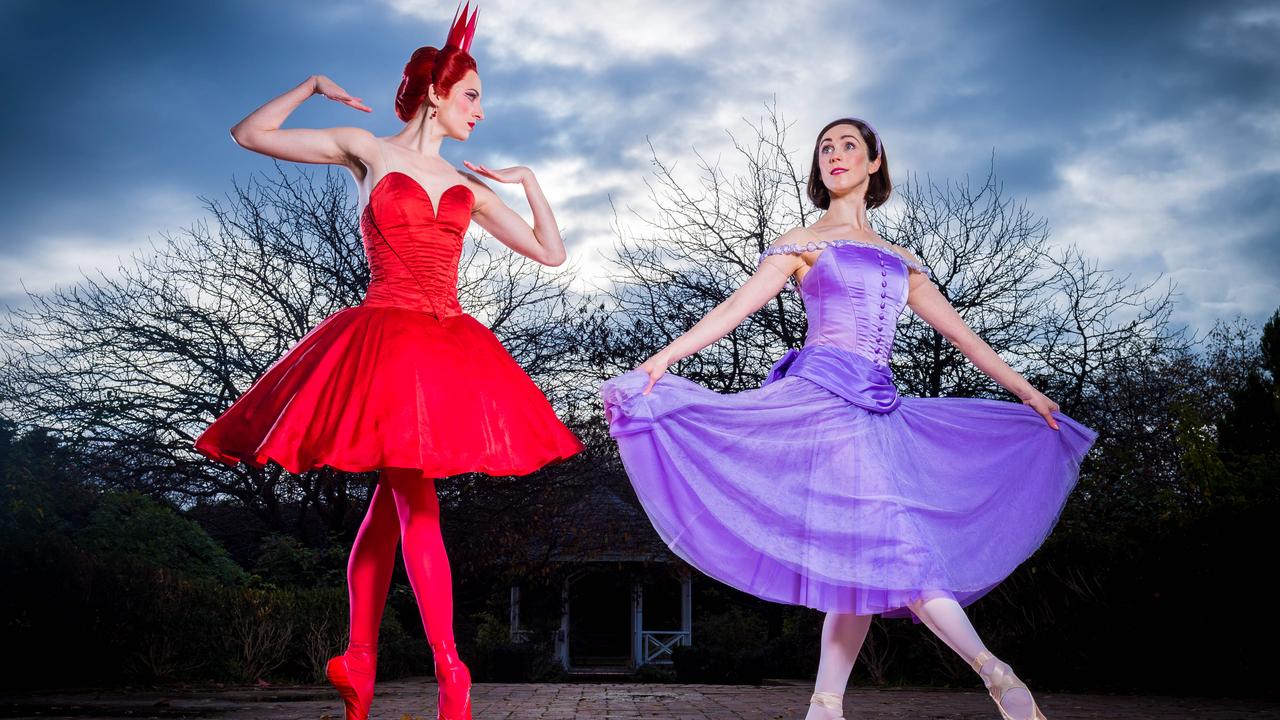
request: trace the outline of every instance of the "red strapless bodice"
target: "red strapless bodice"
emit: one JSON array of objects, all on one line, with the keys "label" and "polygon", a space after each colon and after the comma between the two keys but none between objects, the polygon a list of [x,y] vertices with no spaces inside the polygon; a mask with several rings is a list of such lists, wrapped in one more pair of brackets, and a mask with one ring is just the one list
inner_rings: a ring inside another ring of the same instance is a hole
[{"label": "red strapless bodice", "polygon": [[243,462],[259,468],[273,460],[294,474],[326,466],[349,472],[365,472],[382,468],[414,468],[430,479],[477,472],[493,475],[522,475],[581,451],[584,446],[556,417],[551,405],[489,329],[461,309],[457,299],[458,264],[475,197],[465,184],[449,186],[435,204],[420,184],[404,173],[390,172],[376,183],[359,221],[372,278],[362,305],[341,310],[324,319],[279,359],[196,440],[196,450],[231,466]]},{"label": "red strapless bodice", "polygon": [[457,298],[458,269],[465,232],[469,225],[474,196],[469,187],[460,183],[449,187],[438,200],[439,207],[434,208],[426,190],[410,176],[394,171],[386,174],[371,191],[368,204],[361,216],[360,225],[371,278],[362,306],[406,308],[430,313],[440,318],[455,316],[463,313]]}]

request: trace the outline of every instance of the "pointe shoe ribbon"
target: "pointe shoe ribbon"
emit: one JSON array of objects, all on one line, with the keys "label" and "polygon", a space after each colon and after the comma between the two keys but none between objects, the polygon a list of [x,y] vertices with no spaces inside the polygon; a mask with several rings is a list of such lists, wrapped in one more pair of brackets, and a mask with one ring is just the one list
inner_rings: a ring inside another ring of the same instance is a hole
[{"label": "pointe shoe ribbon", "polygon": [[[811,695],[810,704],[836,710],[842,712],[843,706],[842,700],[843,694],[816,691]],[[844,720],[843,716],[834,719],[837,720]]]},{"label": "pointe shoe ribbon", "polygon": [[[1031,695],[1029,688],[1016,676],[1008,665],[989,652],[983,651],[971,663],[976,672],[978,672],[1002,716],[1003,720],[1020,720],[1010,715],[1003,705],[1003,700],[1009,691],[1020,688],[1031,698],[1032,720],[1047,720]],[[992,664],[992,668],[984,673],[987,664]]]}]

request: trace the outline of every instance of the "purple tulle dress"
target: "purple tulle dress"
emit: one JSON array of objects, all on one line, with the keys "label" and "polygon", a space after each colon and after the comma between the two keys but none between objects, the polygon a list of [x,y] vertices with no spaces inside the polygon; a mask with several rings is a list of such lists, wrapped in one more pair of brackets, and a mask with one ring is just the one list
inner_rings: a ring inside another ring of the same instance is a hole
[{"label": "purple tulle dress", "polygon": [[1097,434],[1062,414],[1054,414],[1061,429],[1055,432],[1030,406],[986,399],[898,397],[888,365],[897,317],[906,304],[909,273],[928,271],[886,247],[848,239],[805,246],[774,247],[767,254],[823,249],[799,288],[810,321],[805,346],[780,358],[761,388],[724,396],[670,373],[661,378],[647,397],[641,393],[649,377],[638,369],[609,380],[602,387],[607,419],[636,492],[653,525],[673,552],[707,575],[760,598],[829,611],[910,616],[906,606],[918,597],[945,593],[968,605],[1001,581],[1038,548],[1055,524]]}]

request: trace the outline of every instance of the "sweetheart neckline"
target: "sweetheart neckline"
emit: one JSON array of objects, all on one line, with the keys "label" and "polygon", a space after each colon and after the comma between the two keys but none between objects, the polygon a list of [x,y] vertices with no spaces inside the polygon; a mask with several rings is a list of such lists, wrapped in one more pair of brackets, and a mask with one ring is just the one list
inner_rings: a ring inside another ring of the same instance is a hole
[{"label": "sweetheart neckline", "polygon": [[443,202],[446,195],[455,188],[465,188],[474,200],[474,193],[466,183],[456,183],[446,188],[441,194],[438,200],[433,202],[429,193],[426,189],[417,179],[406,173],[394,170],[386,173],[376,182],[369,195],[370,199],[362,212],[368,212],[372,206],[372,197],[389,177],[393,175],[401,175],[414,184],[425,197],[431,212],[433,220],[437,219],[439,204]]}]

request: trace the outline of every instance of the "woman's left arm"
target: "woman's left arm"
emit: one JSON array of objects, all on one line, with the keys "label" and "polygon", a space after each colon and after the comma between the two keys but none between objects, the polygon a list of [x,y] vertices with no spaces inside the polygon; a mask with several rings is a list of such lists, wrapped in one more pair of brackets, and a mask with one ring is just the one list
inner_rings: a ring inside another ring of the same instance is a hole
[{"label": "woman's left arm", "polygon": [[518,166],[502,169],[490,169],[485,166],[464,162],[465,166],[476,174],[504,183],[520,183],[523,187],[534,217],[532,229],[521,216],[509,207],[490,189],[477,181],[480,191],[475,193],[474,218],[477,224],[515,252],[548,266],[559,266],[565,262],[567,255],[553,212],[532,171],[528,167]]},{"label": "woman's left arm", "polygon": [[962,352],[975,366],[1040,414],[1051,428],[1058,430],[1058,424],[1051,414],[1060,410],[1059,406],[1035,388],[1024,378],[1001,359],[999,355],[967,325],[956,310],[923,273],[912,271],[909,276],[908,304],[914,312]]}]

